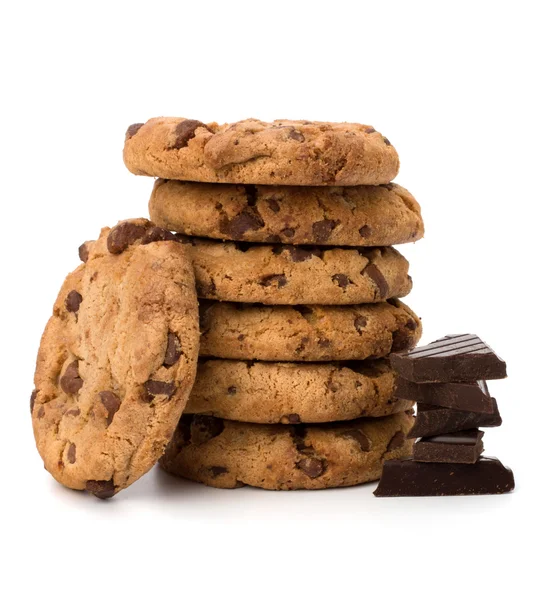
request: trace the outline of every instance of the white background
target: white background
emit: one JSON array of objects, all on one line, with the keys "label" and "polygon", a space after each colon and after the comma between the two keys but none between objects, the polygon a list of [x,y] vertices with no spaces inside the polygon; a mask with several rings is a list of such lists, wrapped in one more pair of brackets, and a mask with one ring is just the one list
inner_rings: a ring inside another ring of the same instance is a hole
[{"label": "white background", "polygon": [[[539,265],[540,141],[538,2],[404,2],[234,2],[110,2],[5,2],[0,20],[2,125],[1,130],[1,325],[2,405],[0,501],[2,567],[0,594],[5,598],[321,598],[534,597],[538,588],[539,494]],[[371,124],[388,136],[400,154],[402,167],[398,179],[422,204],[427,231],[424,241],[400,249],[410,259],[415,288],[407,302],[424,318],[425,342],[448,333],[477,332],[508,361],[509,379],[491,386],[504,418],[503,427],[485,433],[485,450],[513,468],[518,485],[514,494],[494,497],[374,499],[372,484],[351,489],[310,492],[220,491],[170,478],[156,469],[108,503],[61,488],[48,476],[34,447],[28,405],[38,341],[64,276],[77,265],[77,245],[123,217],[145,216],[152,181],[129,175],[120,158],[126,126],[159,115],[231,122],[245,117],[355,121]]]}]

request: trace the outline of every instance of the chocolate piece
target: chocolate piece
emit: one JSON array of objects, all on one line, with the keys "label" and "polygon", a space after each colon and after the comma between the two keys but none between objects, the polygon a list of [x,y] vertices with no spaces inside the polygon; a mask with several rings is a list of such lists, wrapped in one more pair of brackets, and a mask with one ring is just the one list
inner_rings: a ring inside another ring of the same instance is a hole
[{"label": "chocolate piece", "polygon": [[401,377],[417,383],[432,382],[475,381],[485,379],[500,379],[506,377],[506,364],[477,335],[466,334],[447,336],[428,345],[405,352],[390,355],[391,365]]},{"label": "chocolate piece", "polygon": [[483,445],[482,438],[484,433],[475,428],[470,430],[444,434],[420,439],[414,444],[413,451],[413,458],[415,461],[436,463],[458,463],[471,464],[476,463],[483,451]]},{"label": "chocolate piece", "polygon": [[297,467],[303,471],[307,475],[311,478],[316,478],[322,475],[325,470],[325,466],[322,460],[313,457],[309,457],[300,460],[297,464]]},{"label": "chocolate piece", "polygon": [[65,301],[65,305],[68,312],[72,312],[74,313],[78,312],[81,303],[83,299],[81,295],[75,290],[71,290],[67,296]]},{"label": "chocolate piece", "polygon": [[83,381],[79,374],[79,361],[75,360],[69,364],[60,380],[60,386],[63,391],[67,394],[76,394],[81,388],[83,384]]},{"label": "chocolate piece", "polygon": [[86,483],[86,490],[101,499],[107,499],[112,497],[115,493],[114,481],[111,479],[106,481],[104,480],[88,480]]},{"label": "chocolate piece", "polygon": [[129,126],[126,133],[126,139],[131,139],[139,130],[144,124],[145,123],[136,123]]},{"label": "chocolate piece", "polygon": [[144,237],[146,230],[145,226],[134,223],[128,221],[124,221],[112,228],[107,237],[107,245],[108,251],[112,254],[120,254],[136,241]]},{"label": "chocolate piece", "polygon": [[469,383],[444,383],[422,384],[414,383],[402,378],[397,377],[394,395],[399,399],[436,405],[470,412],[483,413],[490,413],[493,409],[493,403],[485,381],[480,381]]},{"label": "chocolate piece", "polygon": [[506,493],[514,489],[514,479],[512,471],[504,466],[498,459],[490,457],[482,457],[474,464],[456,464],[416,462],[410,458],[389,460],[384,463],[382,476],[374,495],[378,497],[439,496],[473,495]]},{"label": "chocolate piece", "polygon": [[185,119],[179,123],[175,129],[175,139],[171,148],[178,149],[186,147],[188,143],[195,135],[196,128],[202,127],[208,130],[205,124],[197,120]]},{"label": "chocolate piece", "polygon": [[169,367],[177,363],[182,354],[182,347],[181,342],[178,336],[173,333],[169,332],[168,334],[166,350],[164,360],[164,366]]},{"label": "chocolate piece", "polygon": [[497,427],[501,425],[502,421],[496,401],[492,397],[492,413],[478,413],[465,411],[461,411],[433,405],[420,403],[417,406],[417,413],[414,425],[408,434],[407,438],[415,438],[438,435],[444,433],[451,433],[477,427]]}]

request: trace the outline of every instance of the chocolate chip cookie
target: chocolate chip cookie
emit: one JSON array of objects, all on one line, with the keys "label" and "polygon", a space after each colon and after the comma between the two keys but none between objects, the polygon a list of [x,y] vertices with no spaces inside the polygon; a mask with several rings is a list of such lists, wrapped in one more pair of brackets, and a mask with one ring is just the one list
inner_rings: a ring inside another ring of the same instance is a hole
[{"label": "chocolate chip cookie", "polygon": [[201,334],[200,355],[231,359],[275,361],[304,361],[359,360],[384,357],[390,353],[413,348],[420,339],[422,330],[420,320],[405,304],[393,299],[382,303],[345,306],[327,306],[323,305],[271,306],[224,302],[202,301],[200,307],[200,326]]},{"label": "chocolate chip cookie", "polygon": [[397,399],[394,395],[395,374],[386,360],[321,363],[263,362],[203,359],[199,364],[197,376],[185,413],[205,414],[228,419],[256,423],[320,423],[355,419],[366,416],[383,416],[410,409],[414,403]]},{"label": "chocolate chip cookie", "polygon": [[381,476],[383,460],[405,457],[411,454],[413,441],[405,438],[415,419],[409,414],[401,413],[377,419],[359,419],[354,421],[313,426],[258,425],[228,421],[201,415],[183,416],[173,438],[160,462],[161,466],[169,473],[182,476],[217,488],[234,488],[248,485],[271,490],[315,489],[349,486],[376,480]]},{"label": "chocolate chip cookie", "polygon": [[281,120],[268,123],[252,118],[231,124],[204,123],[191,119],[160,117],[130,126],[125,134],[124,163],[133,174],[202,182],[316,186],[329,185],[375,185],[388,183],[398,174],[399,162],[397,152],[387,139],[370,126],[350,123],[335,123]]},{"label": "chocolate chip cookie", "polygon": [[406,296],[411,289],[412,283],[408,273],[409,263],[398,251],[390,247],[376,248],[351,248],[272,245],[260,245],[241,242],[223,242],[181,236],[180,240],[191,246],[198,294],[202,298],[238,302],[273,304],[355,304],[381,302],[390,298]]},{"label": "chocolate chip cookie", "polygon": [[174,431],[195,379],[199,340],[197,301],[193,271],[186,246],[170,240],[171,234],[142,219],[120,222],[116,227],[103,229],[97,241],[85,244],[79,249],[83,263],[66,278],[54,306],[53,313],[43,334],[37,360],[31,404],[32,420],[37,446],[46,468],[61,484],[74,489],[86,490],[101,498],[108,498],[132,483],[152,467],[162,454]]},{"label": "chocolate chip cookie", "polygon": [[155,183],[149,204],[150,217],[159,226],[188,235],[228,240],[271,243],[335,245],[342,246],[387,246],[420,240],[425,232],[419,205],[409,192],[396,184],[375,186],[331,187],[309,187],[234,185],[185,182],[159,179]]}]

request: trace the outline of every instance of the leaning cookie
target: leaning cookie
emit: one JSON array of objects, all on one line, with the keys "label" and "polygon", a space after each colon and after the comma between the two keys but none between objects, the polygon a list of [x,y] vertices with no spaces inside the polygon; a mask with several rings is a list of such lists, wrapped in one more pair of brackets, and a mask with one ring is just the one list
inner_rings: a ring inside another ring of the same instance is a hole
[{"label": "leaning cookie", "polygon": [[396,184],[375,186],[333,187],[300,187],[215,184],[159,180],[155,182],[149,205],[150,218],[159,226],[188,235],[227,240],[270,243],[335,245],[340,246],[387,246],[415,241],[423,238],[424,228],[419,205],[409,192]]},{"label": "leaning cookie", "polygon": [[201,334],[200,355],[231,359],[275,361],[305,361],[360,360],[384,357],[390,353],[413,348],[420,339],[422,330],[420,320],[410,308],[395,298],[382,303],[345,306],[306,305],[286,306],[271,306],[236,303],[200,301],[200,326]]},{"label": "leaning cookie", "polygon": [[380,302],[395,297],[403,297],[411,291],[412,281],[408,274],[409,263],[398,251],[391,247],[369,248],[307,247],[226,242],[179,236],[180,241],[191,246],[198,294],[200,298],[237,302],[275,304],[356,304]]},{"label": "leaning cookie", "polygon": [[235,422],[197,415],[183,416],[173,438],[160,462],[161,466],[168,472],[218,488],[234,488],[246,485],[272,490],[319,489],[349,486],[376,480],[380,477],[384,460],[411,455],[413,441],[405,438],[415,419],[408,413],[400,413],[377,419],[361,419],[346,423],[337,423],[314,426],[259,425]]},{"label": "leaning cookie", "polygon": [[209,415],[237,421],[257,423],[320,423],[349,420],[367,416],[379,417],[411,409],[414,403],[395,398],[395,374],[386,360],[326,363],[260,362],[210,359],[200,361],[196,380],[185,412]]},{"label": "leaning cookie", "polygon": [[81,246],[80,253],[84,263],[66,278],[42,338],[38,356],[31,403],[32,422],[38,450],[48,471],[62,484],[73,489],[86,490],[101,498],[107,498],[130,485],[155,464],[170,439],[187,400],[195,378],[199,341],[197,301],[193,271],[187,249],[175,241],[166,241],[172,236],[142,218],[119,223],[114,229],[104,228],[98,240]]},{"label": "leaning cookie", "polygon": [[160,117],[130,126],[125,134],[124,163],[133,174],[202,182],[316,186],[327,185],[375,185],[388,183],[398,174],[399,162],[397,152],[387,139],[370,126],[351,123],[335,123],[281,120],[267,123],[252,118],[231,124],[204,123],[191,119]]}]

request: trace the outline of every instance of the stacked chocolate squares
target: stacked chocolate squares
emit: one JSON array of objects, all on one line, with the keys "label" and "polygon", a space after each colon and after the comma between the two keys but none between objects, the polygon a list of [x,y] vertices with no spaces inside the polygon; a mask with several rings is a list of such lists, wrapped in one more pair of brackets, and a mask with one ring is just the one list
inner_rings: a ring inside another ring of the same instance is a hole
[{"label": "stacked chocolate squares", "polygon": [[391,355],[391,363],[399,376],[396,389],[396,397],[417,401],[417,420],[407,437],[418,438],[413,447],[412,459],[392,460],[385,462],[382,478],[375,492],[375,496],[419,496],[496,494],[511,491],[514,487],[514,478],[511,470],[503,466],[499,460],[482,456],[484,434],[478,427],[498,427],[502,422],[495,399],[490,396],[486,380],[506,378],[506,365],[477,335],[450,335],[423,347]]},{"label": "stacked chocolate squares", "polygon": [[398,155],[389,140],[367,125],[284,120],[267,123],[253,119],[225,125],[178,118],[157,118],[128,128],[124,151],[125,164],[133,174],[157,177],[150,201],[150,219],[159,227],[174,233],[191,251],[200,306],[201,349],[197,376],[187,408],[160,464],[169,472],[217,487],[228,488],[249,485],[270,489],[316,489],[357,484],[379,478],[384,459],[410,455],[412,442],[405,437],[412,424],[412,401],[394,397],[395,376],[388,361],[388,353],[414,348],[421,335],[420,319],[398,299],[408,294],[412,284],[406,260],[392,245],[419,240],[425,233],[418,203],[407,190],[391,182],[398,172]]}]

